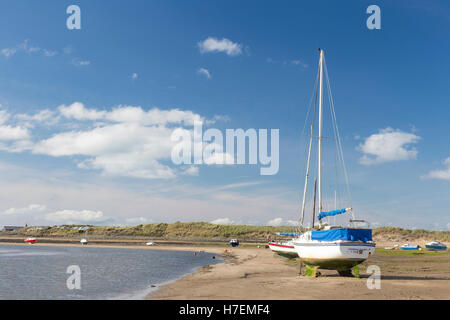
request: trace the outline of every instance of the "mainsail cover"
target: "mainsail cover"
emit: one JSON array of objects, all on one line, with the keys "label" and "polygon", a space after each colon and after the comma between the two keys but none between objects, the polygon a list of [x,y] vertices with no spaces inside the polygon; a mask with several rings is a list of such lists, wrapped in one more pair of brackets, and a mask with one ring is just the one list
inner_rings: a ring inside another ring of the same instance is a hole
[{"label": "mainsail cover", "polygon": [[318,217],[319,221],[328,216],[333,216],[347,212],[350,208],[345,208],[343,209],[330,211],[328,212],[320,212]]},{"label": "mainsail cover", "polygon": [[311,240],[326,241],[335,241],[339,240],[358,241],[366,242],[368,241],[372,241],[372,229],[364,229],[342,228],[338,229],[312,231],[311,236]]}]

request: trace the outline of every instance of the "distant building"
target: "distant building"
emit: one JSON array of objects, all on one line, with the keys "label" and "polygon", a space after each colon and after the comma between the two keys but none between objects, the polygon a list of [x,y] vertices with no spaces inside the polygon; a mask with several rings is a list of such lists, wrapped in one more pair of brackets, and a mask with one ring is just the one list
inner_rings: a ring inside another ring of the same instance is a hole
[{"label": "distant building", "polygon": [[13,232],[18,230],[24,228],[23,226],[4,226],[3,231]]}]

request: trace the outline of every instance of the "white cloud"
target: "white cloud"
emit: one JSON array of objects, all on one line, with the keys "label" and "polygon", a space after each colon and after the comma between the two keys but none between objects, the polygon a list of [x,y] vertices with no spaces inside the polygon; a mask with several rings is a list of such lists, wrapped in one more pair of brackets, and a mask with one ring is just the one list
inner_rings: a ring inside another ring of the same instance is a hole
[{"label": "white cloud", "polygon": [[439,170],[435,170],[431,171],[426,175],[421,178],[425,178],[437,179],[446,180],[450,180],[450,157],[444,160],[444,164],[446,167],[446,168]]},{"label": "white cloud", "polygon": [[129,218],[125,219],[126,223],[129,225],[147,224],[152,222],[152,220],[145,217],[131,217],[133,218]]},{"label": "white cloud", "polygon": [[58,52],[56,51],[45,49],[38,47],[29,45],[29,39],[25,39],[22,43],[17,45],[16,47],[10,48],[5,48],[0,51],[0,54],[3,55],[8,58],[8,57],[12,56],[18,52],[19,51],[21,51],[29,54],[34,53],[39,53],[45,56],[50,57],[54,56],[58,54]]},{"label": "white cloud", "polygon": [[294,226],[299,226],[300,222],[299,224],[299,221],[293,220],[287,220],[286,223],[287,225]]},{"label": "white cloud", "polygon": [[[11,117],[5,110],[0,110],[0,141],[6,141],[0,144],[0,150],[17,153],[28,150],[35,154],[42,154],[55,157],[76,156],[77,167],[81,169],[98,170],[103,174],[111,176],[122,176],[151,179],[169,179],[174,178],[178,175],[187,175],[194,176],[199,174],[199,167],[191,166],[170,168],[172,147],[177,143],[171,140],[171,135],[175,129],[183,129],[190,133],[194,129],[185,129],[184,126],[191,126],[197,121],[206,121],[212,123],[223,118],[215,117],[211,120],[204,119],[199,115],[191,111],[185,111],[177,109],[163,110],[156,108],[145,110],[140,107],[130,106],[118,106],[109,111],[86,108],[82,102],[75,102],[68,106],[62,105],[57,108],[57,112],[46,109],[32,115],[22,114]],[[39,124],[45,124],[61,121],[62,131],[55,132],[50,136],[33,141],[27,129]],[[205,160],[209,164],[222,163],[224,157],[222,153]],[[19,126],[15,127],[4,124],[11,118],[24,122],[25,127]],[[69,132],[63,129],[68,127],[72,128]],[[63,120],[72,120],[68,123]],[[73,120],[84,122],[78,123]]]},{"label": "white cloud", "polygon": [[300,67],[307,68],[308,66],[309,65],[305,63],[300,60],[292,60],[291,63],[295,65],[302,66]]},{"label": "white cloud", "polygon": [[371,135],[365,139],[364,143],[360,144],[357,148],[365,154],[359,160],[360,164],[369,165],[383,163],[393,161],[416,159],[418,151],[414,147],[410,147],[410,145],[418,142],[421,138],[415,134],[393,129],[389,127],[388,128],[379,130],[379,133]]},{"label": "white cloud", "polygon": [[277,218],[275,218],[267,222],[267,225],[272,226],[279,226],[286,225],[295,226],[299,225],[298,221],[292,220],[284,220],[283,218],[279,217]]},{"label": "white cloud", "polygon": [[62,210],[51,213],[45,214],[45,219],[52,222],[60,224],[88,224],[103,223],[109,220],[103,213],[102,211],[80,210],[81,211],[73,210]]},{"label": "white cloud", "polygon": [[204,68],[199,68],[201,69],[198,69],[197,73],[202,75],[206,76],[207,79],[211,79],[211,76],[209,70],[208,70]]},{"label": "white cloud", "polygon": [[[54,124],[59,121],[59,117],[54,114],[56,113],[48,109],[44,109],[32,115],[26,114],[19,114],[15,116],[15,118],[21,121],[30,122],[42,122],[48,125],[50,124]],[[28,126],[33,126],[30,124],[28,124]]]},{"label": "white cloud", "polygon": [[45,205],[35,204],[30,204],[29,206],[20,208],[10,208],[2,212],[2,214],[7,215],[11,215],[24,214],[31,213],[42,212],[46,210],[46,206]]},{"label": "white cloud", "polygon": [[282,225],[283,221],[283,219],[281,218],[275,218],[267,222],[267,225],[272,226],[278,226]]},{"label": "white cloud", "polygon": [[181,174],[189,176],[198,176],[199,174],[199,168],[196,166],[191,166],[189,167],[183,171],[182,172]]},{"label": "white cloud", "polygon": [[58,108],[61,114],[68,119],[85,120],[106,120],[121,123],[140,123],[144,125],[165,125],[170,123],[177,124],[193,125],[194,121],[202,121],[202,117],[190,111],[183,111],[178,109],[164,110],[154,108],[147,111],[143,110],[141,107],[129,106],[119,106],[108,112],[85,108],[83,104],[79,102],[75,102],[69,106],[62,105]]},{"label": "white cloud", "polygon": [[450,229],[450,223],[449,223],[446,225],[447,229]]},{"label": "white cloud", "polygon": [[111,175],[120,175],[144,178],[173,178],[176,174],[167,166],[162,164],[157,160],[169,159],[172,147],[170,137],[172,130],[163,126],[156,126],[148,127],[133,123],[119,123],[96,128],[84,131],[74,131],[57,134],[50,138],[37,143],[33,151],[35,153],[57,156],[65,156],[78,155],[89,156],[92,157],[80,163],[79,167],[85,169],[101,169],[105,173]]},{"label": "white cloud", "polygon": [[15,127],[8,125],[1,125],[0,128],[0,141],[5,141],[18,140],[27,139],[29,136],[28,129],[17,126]]},{"label": "white cloud", "polygon": [[99,111],[92,109],[86,109],[82,103],[78,102],[74,102],[69,106],[62,105],[58,107],[59,112],[65,117],[69,119],[84,120],[96,120],[103,119],[105,115],[106,111]]},{"label": "white cloud", "polygon": [[210,222],[213,224],[220,224],[224,225],[229,224],[234,224],[234,221],[228,218],[220,218],[216,219]]},{"label": "white cloud", "polygon": [[0,54],[8,58],[12,56],[16,53],[17,49],[15,48],[5,48],[0,51]]},{"label": "white cloud", "polygon": [[[10,118],[10,114],[5,110],[0,110],[0,125],[5,123]],[[0,106],[1,108],[1,104]]]},{"label": "white cloud", "polygon": [[138,78],[138,74],[137,73],[133,73],[131,76],[132,79],[135,80]]},{"label": "white cloud", "polygon": [[191,125],[196,121],[202,121],[202,117],[190,111],[182,111],[177,109],[167,110],[162,110],[155,108],[145,111],[141,107],[125,106],[119,106],[110,111],[103,111],[85,108],[82,103],[77,102],[68,106],[62,105],[58,109],[64,118],[82,120],[102,120],[107,122],[92,129],[64,132],[55,134],[51,137],[37,142],[33,148],[32,153],[45,154],[58,157],[79,155],[88,157],[77,164],[80,169],[94,169],[101,170],[105,175],[153,179],[167,179],[174,178],[178,173],[184,175],[198,175],[198,168],[193,167],[178,170],[170,168],[162,162],[170,160],[171,153],[174,142],[170,138],[174,128],[168,126],[173,124],[184,125]]},{"label": "white cloud", "polygon": [[74,58],[73,60],[72,58],[72,64],[78,67],[86,66],[90,65],[90,61],[86,60],[82,60],[78,58]]},{"label": "white cloud", "polygon": [[235,43],[228,39],[224,38],[220,40],[213,37],[209,37],[203,41],[198,43],[198,46],[201,53],[214,52],[223,52],[230,56],[234,56],[242,54],[242,44]]}]

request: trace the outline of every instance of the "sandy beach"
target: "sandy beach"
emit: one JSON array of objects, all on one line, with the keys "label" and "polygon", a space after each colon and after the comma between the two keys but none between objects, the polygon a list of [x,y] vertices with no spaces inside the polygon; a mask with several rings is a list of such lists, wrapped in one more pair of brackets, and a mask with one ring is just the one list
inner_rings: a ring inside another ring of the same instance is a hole
[{"label": "sandy beach", "polygon": [[[339,277],[335,271],[323,270],[321,276],[317,278],[299,276],[299,266],[298,261],[282,258],[265,248],[234,248],[229,255],[225,254],[226,263],[203,267],[197,273],[188,275],[180,280],[166,285],[146,298],[151,299],[217,299],[221,300],[232,299],[242,300],[249,299],[268,299],[272,300],[285,299],[437,299],[450,299],[450,254],[432,256],[402,257],[386,255],[377,253],[373,256],[360,267],[361,278],[351,278]],[[365,274],[366,267],[373,264],[378,265],[381,270],[381,289],[368,289],[367,284],[369,274]],[[223,252],[223,248],[217,248],[217,252]]]}]

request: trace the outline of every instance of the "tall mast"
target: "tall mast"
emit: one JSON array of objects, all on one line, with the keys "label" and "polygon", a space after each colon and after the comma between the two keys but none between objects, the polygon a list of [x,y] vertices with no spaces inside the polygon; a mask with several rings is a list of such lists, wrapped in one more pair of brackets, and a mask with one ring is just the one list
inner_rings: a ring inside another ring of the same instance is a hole
[{"label": "tall mast", "polygon": [[304,189],[302,206],[302,210],[301,221],[300,225],[303,226],[305,209],[306,199],[307,187],[309,175],[310,161],[311,154],[311,150],[313,134],[313,125],[311,125],[310,141],[309,145],[309,149],[307,161],[307,165],[306,172]]},{"label": "tall mast", "polygon": [[323,49],[319,49],[320,51],[320,56],[319,67],[320,71],[319,78],[319,125],[318,148],[318,205],[319,213],[322,212],[322,174],[321,170],[322,166],[322,121],[323,123],[322,114],[322,105],[323,91],[322,93],[323,87],[323,65],[324,53]]},{"label": "tall mast", "polygon": [[314,228],[315,217],[316,199],[316,195],[317,183],[317,179],[316,177],[314,184],[314,195],[313,199],[314,199],[313,203],[313,207],[312,224],[312,228]]}]

